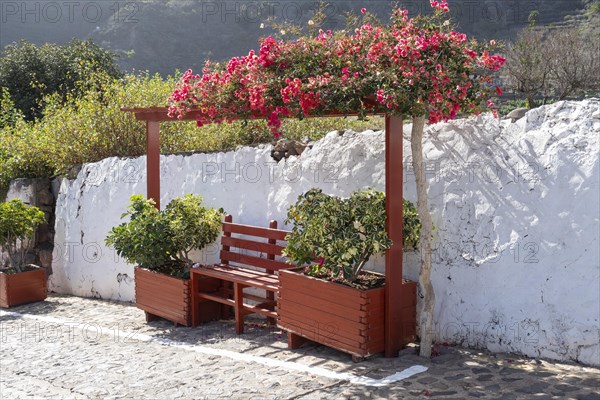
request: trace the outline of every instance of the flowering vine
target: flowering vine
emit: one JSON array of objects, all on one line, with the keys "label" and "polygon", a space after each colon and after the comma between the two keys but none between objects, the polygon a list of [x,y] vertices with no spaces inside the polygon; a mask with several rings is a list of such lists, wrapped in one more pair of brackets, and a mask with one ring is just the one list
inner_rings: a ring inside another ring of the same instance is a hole
[{"label": "flowering vine", "polygon": [[444,17],[449,10],[446,0],[429,0],[435,12],[431,15],[409,18],[407,10],[395,9],[389,26],[375,26],[367,21],[350,34],[320,30],[316,36],[299,38],[293,41],[279,41],[270,36],[262,40],[258,54],[251,50],[247,56],[232,58],[227,64],[214,64],[207,62],[201,76],[188,70],[169,99],[169,116],[181,118],[192,109],[196,110],[198,125],[242,119],[266,118],[274,136],[278,137],[282,117],[303,117],[333,112],[358,113],[361,118],[374,111],[413,116],[426,115],[431,123],[452,119],[462,112],[479,112],[487,105],[492,106],[489,94],[501,93],[501,89],[491,85],[491,73],[496,71],[504,64],[505,58],[491,53],[496,43],[478,43],[453,30],[449,21]]}]

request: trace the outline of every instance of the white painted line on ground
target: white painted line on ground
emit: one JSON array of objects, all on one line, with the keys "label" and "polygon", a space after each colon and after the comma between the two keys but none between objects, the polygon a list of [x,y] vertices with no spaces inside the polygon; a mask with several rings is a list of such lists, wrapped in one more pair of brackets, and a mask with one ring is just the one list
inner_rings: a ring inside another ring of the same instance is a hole
[{"label": "white painted line on ground", "polygon": [[[162,338],[155,337],[131,331],[119,331],[103,327],[93,326],[103,335],[124,340],[135,340],[143,342],[153,342],[161,345],[178,348],[206,355],[218,356],[249,363],[256,363],[270,367],[279,368],[316,375],[335,380],[347,381],[353,384],[366,386],[381,387],[406,379],[416,374],[427,371],[427,367],[420,365],[416,365],[381,379],[375,379],[348,373],[337,372],[320,367],[309,366],[294,362],[278,360],[266,357],[251,355],[223,349],[219,349],[198,345],[193,345],[183,342]],[[10,316],[41,321],[68,326],[72,329],[85,330],[90,328],[91,324],[73,322],[52,317],[14,312],[0,310],[0,316]]]}]

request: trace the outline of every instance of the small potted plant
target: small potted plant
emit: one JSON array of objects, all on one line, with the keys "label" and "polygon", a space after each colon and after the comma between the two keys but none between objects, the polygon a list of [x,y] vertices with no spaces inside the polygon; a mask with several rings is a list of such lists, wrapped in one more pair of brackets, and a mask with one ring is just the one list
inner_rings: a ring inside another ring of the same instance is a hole
[{"label": "small potted plant", "polygon": [[[278,304],[278,325],[287,331],[292,349],[303,337],[338,349],[360,358],[384,351],[384,294],[385,276],[363,270],[370,257],[389,248],[392,244],[386,233],[385,193],[368,189],[355,192],[347,199],[325,194],[319,189],[312,189],[299,197],[297,203],[289,208],[287,222],[292,224],[285,251],[291,262],[303,267],[295,270],[281,271]],[[420,228],[420,224],[414,205],[405,199],[404,204],[404,246],[417,247]],[[407,281],[408,288],[405,309],[416,321],[416,283]],[[414,329],[407,329],[408,334],[413,338]]]},{"label": "small potted plant", "polygon": [[[145,311],[147,322],[159,316],[180,325],[190,326],[191,322],[190,289],[189,271],[193,263],[190,257],[190,252],[202,249],[216,240],[220,232],[223,211],[202,207],[202,197],[189,194],[183,197],[172,200],[163,211],[156,209],[154,201],[145,199],[142,195],[133,195],[128,210],[121,218],[129,218],[129,220],[112,229],[106,239],[106,244],[114,247],[118,255],[123,257],[126,261],[135,265],[135,280],[136,306]],[[202,310],[201,320],[217,319],[220,314],[220,308],[208,302]],[[207,278],[206,285],[215,285],[219,283]]]},{"label": "small potted plant", "polygon": [[36,230],[39,225],[45,222],[45,215],[38,207],[28,207],[21,201],[16,198],[8,202],[0,203],[0,307],[7,308],[12,306],[44,300],[47,296],[47,279],[46,270],[31,264],[26,264],[26,253],[32,246]]}]

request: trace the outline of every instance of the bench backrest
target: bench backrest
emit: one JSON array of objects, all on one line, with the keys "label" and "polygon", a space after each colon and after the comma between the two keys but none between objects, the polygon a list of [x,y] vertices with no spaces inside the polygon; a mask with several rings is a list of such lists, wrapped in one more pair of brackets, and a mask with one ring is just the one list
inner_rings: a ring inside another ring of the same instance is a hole
[{"label": "bench backrest", "polygon": [[277,229],[277,221],[271,221],[268,228],[232,223],[232,215],[227,215],[222,227],[223,233],[221,240],[222,248],[220,254],[222,264],[248,266],[262,269],[269,273],[273,273],[281,269],[286,269],[293,268],[293,265],[286,263],[286,259],[281,253],[285,246],[279,243],[284,240],[289,231],[281,230]]}]

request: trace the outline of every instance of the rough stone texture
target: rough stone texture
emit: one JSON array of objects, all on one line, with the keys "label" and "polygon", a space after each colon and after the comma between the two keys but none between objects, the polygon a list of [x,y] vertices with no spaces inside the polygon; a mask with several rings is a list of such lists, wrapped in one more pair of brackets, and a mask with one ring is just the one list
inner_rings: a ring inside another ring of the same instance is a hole
[{"label": "rough stone texture", "polygon": [[291,156],[300,156],[309,145],[303,143],[291,140],[282,139],[276,142],[271,151],[271,157],[277,162],[283,159],[287,159]]},{"label": "rough stone texture", "polygon": [[9,187],[6,197],[6,201],[16,198],[31,206],[36,206],[45,213],[47,223],[40,225],[37,231],[34,246],[26,257],[26,261],[47,268],[49,272],[52,265],[52,258],[54,235],[55,213],[55,198],[51,190],[50,180],[45,178],[38,178],[34,179],[17,179],[12,181]]},{"label": "rough stone texture", "polygon": [[[574,365],[550,363],[507,354],[491,354],[487,352],[440,346],[435,347],[440,353],[451,354],[456,357],[437,364],[410,354],[391,359],[377,356],[359,363],[353,363],[348,355],[310,342],[294,352],[287,350],[285,335],[275,328],[266,326],[261,318],[250,320],[245,335],[235,336],[234,321],[216,321],[193,328],[175,327],[166,321],[159,320],[146,324],[142,311],[129,304],[57,295],[51,295],[47,301],[10,309],[30,318],[13,315],[0,315],[0,398],[5,399],[233,399],[425,399],[430,397],[444,399],[529,399],[533,398],[566,399],[598,399],[598,369]],[[346,379],[326,377],[318,373],[270,366],[252,361],[237,361],[225,355],[226,351],[238,352],[246,356],[264,357],[269,360],[288,361],[298,365],[323,368],[329,371],[376,379],[381,379],[417,364],[429,367],[427,371],[383,387],[364,386]],[[521,379],[512,383],[503,381],[501,371],[509,369]],[[194,351],[196,347],[216,350],[216,355]],[[579,384],[564,386],[570,379],[577,379]],[[178,345],[167,345],[159,340],[167,340]],[[486,376],[486,382],[482,384],[480,376]]]},{"label": "rough stone texture", "polygon": [[507,114],[505,118],[510,119],[511,119],[512,124],[513,123],[524,117],[529,110],[528,108],[518,108],[513,110],[508,114]]},{"label": "rough stone texture", "polygon": [[[600,277],[599,243],[598,239],[600,100],[595,99],[578,102],[561,102],[531,110],[515,124],[483,116],[428,127],[424,144],[431,210],[435,229],[432,279],[436,293],[435,320],[436,339],[471,347],[600,365],[599,291]],[[345,195],[368,185],[383,190],[385,178],[383,132],[338,133],[332,132],[298,157],[292,156],[277,163],[271,159],[271,145],[225,153],[161,156],[162,202],[164,206],[173,198],[190,192],[202,195],[209,206],[224,208],[238,222],[265,226],[271,218],[283,223],[287,207],[312,186],[332,194]],[[131,278],[134,268],[123,263],[103,243],[107,232],[118,223],[132,193],[146,194],[145,157],[131,159],[112,158],[83,166],[75,180],[62,180],[58,196],[55,249],[50,289],[63,293],[120,300],[133,300],[133,285]],[[410,164],[409,125],[405,127],[405,197],[415,202],[415,183]],[[417,279],[417,253],[405,254],[405,277]],[[218,246],[211,246],[197,257],[200,262],[217,261]],[[383,257],[373,260],[371,267],[382,269]]]}]

